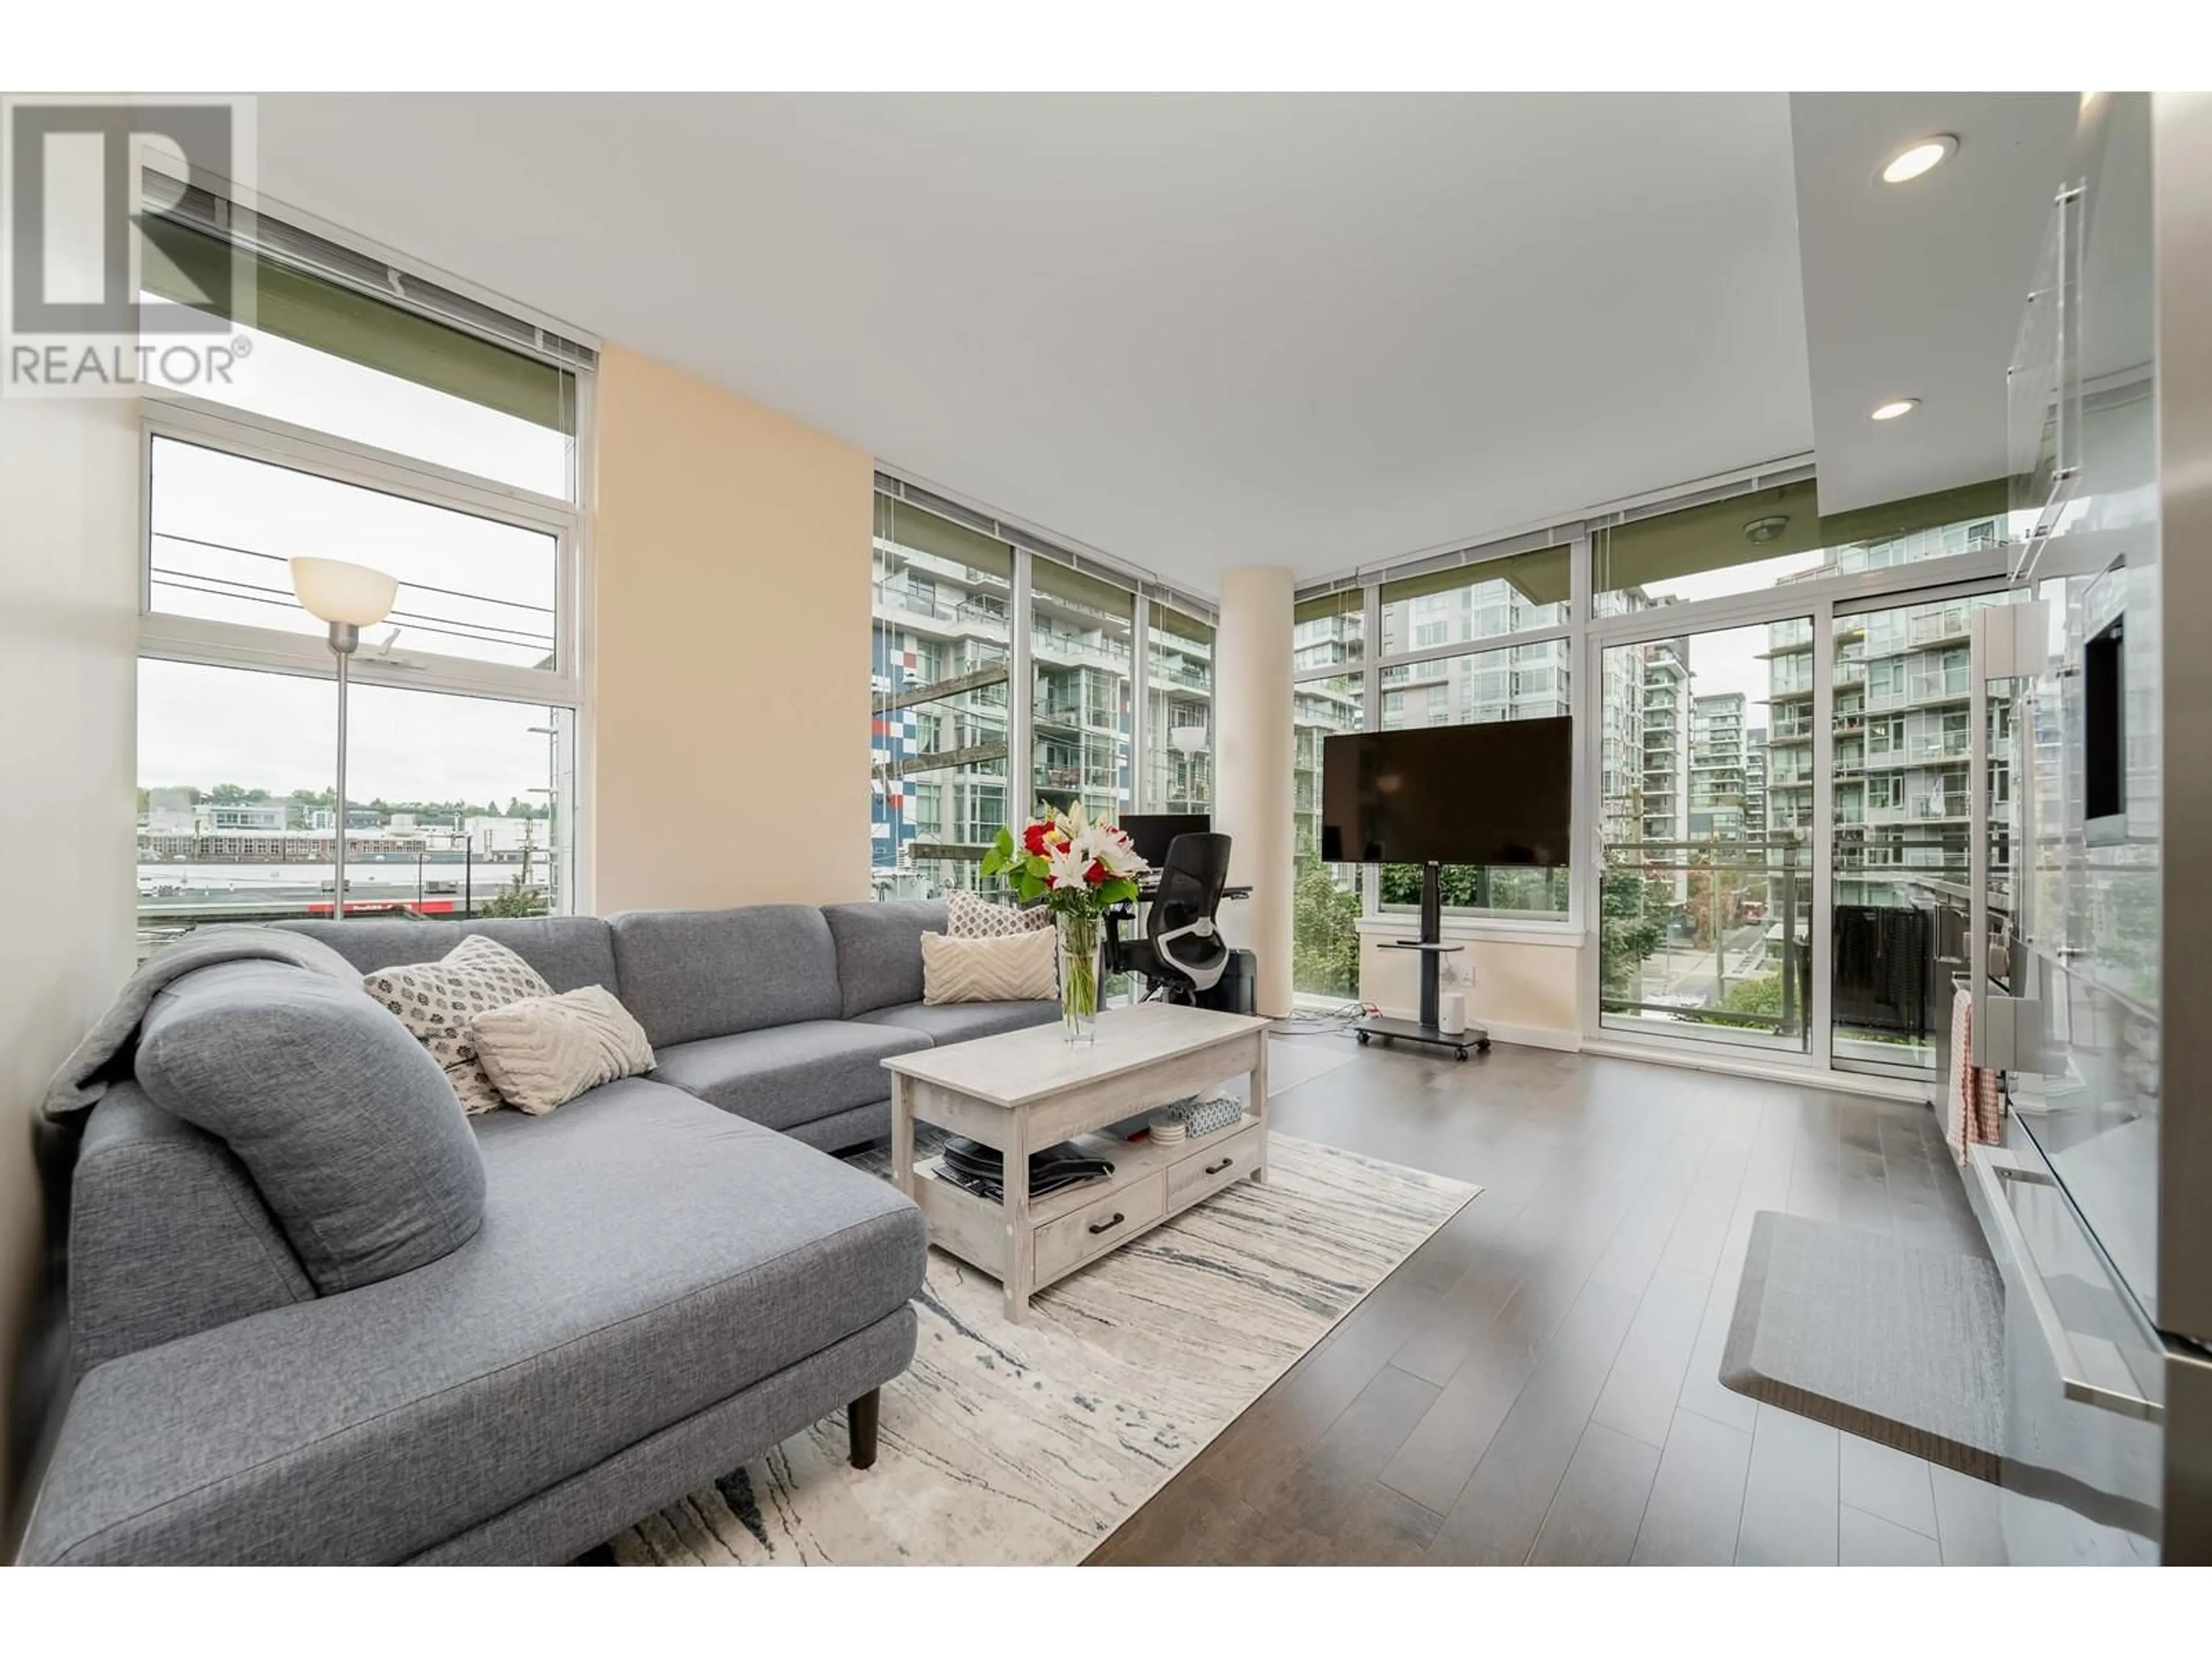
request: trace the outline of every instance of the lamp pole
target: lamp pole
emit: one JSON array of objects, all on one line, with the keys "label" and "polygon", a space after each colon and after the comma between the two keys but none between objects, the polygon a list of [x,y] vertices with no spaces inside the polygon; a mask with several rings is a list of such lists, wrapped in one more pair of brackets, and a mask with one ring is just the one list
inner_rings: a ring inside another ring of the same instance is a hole
[{"label": "lamp pole", "polygon": [[336,659],[337,710],[334,853],[335,874],[333,920],[345,919],[349,663],[359,643],[359,628],[380,622],[389,614],[397,594],[397,580],[386,573],[341,561],[297,556],[287,562],[293,588],[303,608],[328,625],[328,643]]},{"label": "lamp pole", "polygon": [[348,702],[349,657],[358,647],[359,631],[357,624],[333,621],[328,624],[329,645],[336,659],[337,714],[334,842],[335,872],[333,919],[342,921],[345,915],[346,857],[348,807],[347,803]]}]

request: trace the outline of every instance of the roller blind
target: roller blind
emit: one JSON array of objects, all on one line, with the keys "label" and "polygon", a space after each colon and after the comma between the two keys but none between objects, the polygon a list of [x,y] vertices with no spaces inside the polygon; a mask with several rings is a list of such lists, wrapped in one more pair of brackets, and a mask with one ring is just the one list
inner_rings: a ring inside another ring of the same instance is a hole
[{"label": "roller blind", "polygon": [[1032,559],[1030,568],[1034,594],[1056,599],[1092,612],[1127,621],[1133,612],[1132,592],[1092,575],[1042,559]]},{"label": "roller blind", "polygon": [[1347,588],[1336,592],[1316,596],[1297,603],[1294,611],[1294,623],[1302,624],[1337,617],[1359,615],[1364,608],[1364,591],[1358,588]]},{"label": "roller blind", "polygon": [[1150,624],[1154,629],[1201,646],[1211,646],[1214,641],[1216,630],[1208,623],[1184,613],[1158,600],[1153,600],[1149,608]]},{"label": "roller blind", "polygon": [[[1606,592],[1637,587],[1790,555],[1881,540],[1973,518],[2004,514],[2009,489],[2006,480],[1996,480],[1825,517],[1817,513],[1817,483],[1808,479],[1601,530],[1594,538],[1596,586]],[[1765,539],[1751,540],[1753,525],[1759,525]]]},{"label": "roller blind", "polygon": [[917,551],[930,554],[957,565],[1011,582],[1013,570],[1013,550],[1006,544],[878,492],[875,499],[877,534],[882,538]]},{"label": "roller blind", "polygon": [[1488,581],[1503,580],[1511,584],[1531,605],[1565,605],[1571,598],[1571,569],[1570,548],[1563,544],[1478,562],[1453,566],[1385,583],[1382,589],[1382,603],[1388,605],[1431,594],[1456,592]]},{"label": "roller blind", "polygon": [[576,429],[576,398],[574,375],[556,363],[504,348],[488,339],[259,253],[251,252],[254,299],[250,319],[236,316],[229,277],[234,247],[229,240],[168,216],[149,214],[141,222],[150,248],[141,276],[147,290],[163,299],[246,324],[270,334],[568,434]]}]

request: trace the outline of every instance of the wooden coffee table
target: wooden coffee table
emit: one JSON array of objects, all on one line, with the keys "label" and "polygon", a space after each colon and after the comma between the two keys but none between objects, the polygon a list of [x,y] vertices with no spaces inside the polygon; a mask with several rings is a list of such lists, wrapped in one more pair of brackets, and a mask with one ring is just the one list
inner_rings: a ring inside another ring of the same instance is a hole
[{"label": "wooden coffee table", "polygon": [[[1267,1180],[1267,1019],[1153,1003],[1101,1012],[1094,1042],[1069,1046],[1057,1023],[884,1060],[892,1075],[894,1180],[925,1212],[933,1243],[1000,1279],[1008,1320],[1024,1323],[1030,1295],[1243,1177]],[[1243,1074],[1250,1078],[1244,1118],[1227,1128],[1173,1146],[1119,1140],[1091,1132]],[[917,1119],[997,1148],[1005,1160],[1004,1197],[995,1204],[914,1163]],[[1113,1176],[1030,1200],[1024,1175],[1030,1153],[1070,1139],[1115,1165]]]}]

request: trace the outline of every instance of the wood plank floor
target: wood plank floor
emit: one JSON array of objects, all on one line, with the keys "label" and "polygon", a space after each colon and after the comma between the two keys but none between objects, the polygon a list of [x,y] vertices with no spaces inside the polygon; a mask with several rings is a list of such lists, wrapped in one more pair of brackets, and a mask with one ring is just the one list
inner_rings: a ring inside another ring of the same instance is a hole
[{"label": "wood plank floor", "polygon": [[1276,1040],[1274,1124],[1280,1131],[1483,1184],[1485,1190],[1093,1553],[1092,1564],[1984,1564],[2002,1560],[1995,1488],[1727,1391],[1717,1374],[1754,1212],[1778,1209],[1976,1253],[1983,1245],[1931,1113],[1923,1109],[1647,1064],[1503,1046],[1469,1063],[1353,1045],[1332,1034]]}]

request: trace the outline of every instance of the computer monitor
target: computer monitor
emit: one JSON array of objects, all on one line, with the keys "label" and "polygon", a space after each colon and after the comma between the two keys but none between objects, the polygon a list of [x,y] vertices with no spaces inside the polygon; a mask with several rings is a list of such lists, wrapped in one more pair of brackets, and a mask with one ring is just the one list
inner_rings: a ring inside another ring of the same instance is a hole
[{"label": "computer monitor", "polygon": [[1138,855],[1156,870],[1164,864],[1170,844],[1180,835],[1206,833],[1212,829],[1210,814],[1146,814],[1121,816],[1118,824],[1127,834]]}]

